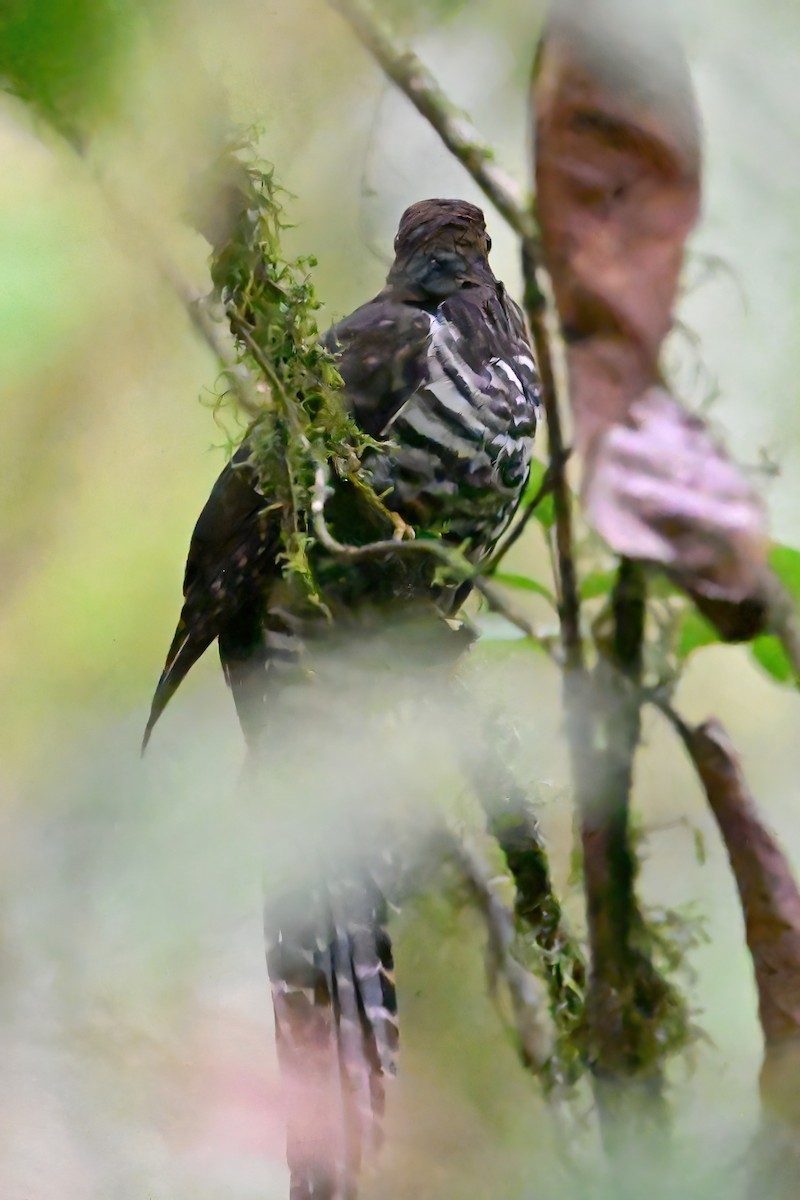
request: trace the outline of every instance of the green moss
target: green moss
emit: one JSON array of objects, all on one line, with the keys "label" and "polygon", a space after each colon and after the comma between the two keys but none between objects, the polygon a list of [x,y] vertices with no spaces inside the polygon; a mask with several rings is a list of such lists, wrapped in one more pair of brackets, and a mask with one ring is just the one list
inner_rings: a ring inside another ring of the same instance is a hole
[{"label": "green moss", "polygon": [[[225,211],[215,213],[211,237],[215,244],[210,273],[237,340],[242,362],[265,383],[264,406],[248,430],[249,457],[268,503],[281,509],[284,570],[300,580],[309,598],[319,603],[319,594],[308,559],[313,540],[310,515],[315,469],[325,463],[334,475],[355,479],[364,447],[376,444],[357,428],[341,400],[342,381],[333,358],[320,343],[316,313],[320,306],[309,274],[317,262],[309,256],[287,261],[281,247],[282,232],[289,226],[283,205],[286,195],[275,179],[274,168],[253,158],[250,136],[231,143],[209,173]],[[358,484],[379,509],[383,507],[361,479]]]}]

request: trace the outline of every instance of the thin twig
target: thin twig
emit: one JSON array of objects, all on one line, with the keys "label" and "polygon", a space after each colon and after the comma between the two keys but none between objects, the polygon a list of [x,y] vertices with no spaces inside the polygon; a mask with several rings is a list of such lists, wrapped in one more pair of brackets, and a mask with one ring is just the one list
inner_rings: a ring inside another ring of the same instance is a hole
[{"label": "thin twig", "polygon": [[426,554],[436,558],[451,570],[459,581],[463,582],[472,575],[474,569],[459,552],[435,539],[411,539],[407,540],[385,539],[357,545],[340,542],[331,532],[325,517],[325,507],[330,491],[328,469],[320,463],[316,469],[311,508],[315,536],[320,544],[335,557],[353,562],[365,561],[382,555],[399,553]]},{"label": "thin twig", "polygon": [[80,160],[87,168],[105,202],[117,220],[122,222],[138,249],[149,257],[161,278],[169,287],[184,308],[194,329],[205,342],[222,367],[239,406],[246,415],[253,418],[262,412],[267,398],[259,395],[258,382],[255,377],[239,359],[235,346],[222,323],[214,319],[209,312],[204,297],[197,293],[164,249],[150,223],[139,212],[134,212],[116,190],[91,169],[83,156],[79,154]]},{"label": "thin twig", "polygon": [[574,559],[572,523],[572,499],[566,473],[568,456],[561,425],[561,388],[563,374],[558,365],[560,341],[557,312],[551,289],[538,264],[535,246],[525,240],[522,255],[524,286],[524,305],[534,339],[547,423],[552,494],[554,502],[559,604],[562,641],[567,676],[583,670],[583,651],[581,634],[580,601]]},{"label": "thin twig", "polygon": [[504,902],[492,873],[475,848],[453,838],[451,848],[462,875],[483,915],[488,932],[489,972],[492,991],[498,977],[505,983],[511,1002],[520,1055],[524,1065],[536,1074],[546,1067],[552,1053],[554,1034],[547,1008],[547,999],[542,985],[514,958],[513,949],[516,938],[516,928],[513,912]]},{"label": "thin twig", "polygon": [[536,227],[529,200],[507,172],[497,165],[493,150],[480,135],[467,116],[457,110],[442,90],[431,73],[412,50],[397,45],[388,29],[366,0],[329,0],[330,4],[348,23],[364,46],[388,76],[407,97],[436,132],[449,150],[467,170],[495,207],[522,237],[535,237]]},{"label": "thin twig", "polygon": [[[239,358],[232,340],[222,324],[210,315],[205,297],[193,294],[188,283],[172,265],[158,256],[155,262],[162,276],[183,305],[195,330],[202,338],[219,361],[232,389],[236,396],[238,405],[247,416],[253,418],[261,414],[268,399],[267,395],[259,395],[259,385],[253,375]],[[266,391],[266,384],[261,385]]]},{"label": "thin twig", "polygon": [[[553,492],[555,481],[554,463],[550,462],[540,485],[533,497],[526,504],[521,515],[518,519],[509,533],[484,567],[484,573],[488,576],[492,575],[508,551],[519,539],[542,501]],[[566,449],[564,453],[564,466],[571,453],[571,449]]]},{"label": "thin twig", "polygon": [[[489,833],[496,839],[515,885],[514,914],[519,935],[527,942],[531,935],[542,952],[541,972],[547,984],[553,1013],[563,1035],[566,1024],[577,1022],[582,1008],[585,985],[585,965],[579,944],[568,929],[561,904],[553,884],[545,841],[527,791],[514,771],[514,737],[498,713],[478,716],[469,700],[462,723],[470,732],[470,737],[459,739],[459,752],[475,792],[486,814]],[[554,1083],[561,1083],[559,1060],[555,1055],[549,1073]]]},{"label": "thin twig", "polygon": [[311,447],[298,419],[296,405],[286,397],[283,386],[273,367],[252,335],[250,328],[233,305],[228,305],[226,310],[232,331],[244,344],[271,386],[273,399],[281,405],[292,435],[297,439],[305,452],[311,454]]},{"label": "thin twig", "polygon": [[555,664],[561,666],[561,661],[557,646],[557,637],[548,635],[538,630],[521,614],[507,603],[499,591],[487,580],[480,575],[475,575],[472,580],[473,585],[486,601],[490,610],[500,615],[528,638],[538,644]]},{"label": "thin twig", "polygon": [[320,545],[335,557],[352,562],[361,562],[387,555],[410,554],[426,554],[438,560],[459,583],[469,582],[483,596],[491,610],[501,615],[530,639],[540,645],[555,662],[556,656],[552,638],[538,631],[522,616],[509,607],[499,593],[481,574],[481,567],[471,564],[460,551],[433,538],[417,538],[408,540],[384,539],[358,545],[343,543],[334,537],[325,519],[325,507],[330,491],[328,469],[319,463],[316,469],[311,507],[314,533]]},{"label": "thin twig", "polygon": [[185,309],[194,329],[201,337],[218,360],[242,411],[251,419],[262,413],[269,396],[260,396],[257,380],[238,356],[232,339],[228,336],[224,326],[210,315],[204,298],[195,292],[174,265],[163,252],[151,247],[152,259],[163,280],[168,284]]}]

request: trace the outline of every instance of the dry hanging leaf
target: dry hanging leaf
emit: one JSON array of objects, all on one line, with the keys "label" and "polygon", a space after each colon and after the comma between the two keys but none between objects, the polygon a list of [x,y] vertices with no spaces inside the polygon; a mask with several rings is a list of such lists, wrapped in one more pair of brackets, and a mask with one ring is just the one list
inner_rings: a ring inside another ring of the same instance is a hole
[{"label": "dry hanging leaf", "polygon": [[542,41],[534,86],[537,203],[545,264],[550,272],[567,344],[576,446],[585,459],[583,500],[587,516],[617,553],[662,566],[690,593],[726,638],[750,637],[762,627],[767,609],[762,593],[766,569],[766,534],[763,508],[751,488],[697,418],[690,416],[664,388],[658,364],[662,342],[670,328],[685,242],[699,214],[701,162],[698,119],[684,56],[660,21],[624,0],[555,0]]},{"label": "dry hanging leaf", "polygon": [[704,787],[727,850],[739,892],[745,923],[747,944],[752,958],[759,998],[759,1008],[766,1049],[762,1074],[762,1097],[770,1108],[800,1124],[800,1092],[797,1087],[797,1072],[800,1067],[800,893],[785,855],[760,817],[727,734],[719,722],[712,720],[694,729],[682,731]]}]

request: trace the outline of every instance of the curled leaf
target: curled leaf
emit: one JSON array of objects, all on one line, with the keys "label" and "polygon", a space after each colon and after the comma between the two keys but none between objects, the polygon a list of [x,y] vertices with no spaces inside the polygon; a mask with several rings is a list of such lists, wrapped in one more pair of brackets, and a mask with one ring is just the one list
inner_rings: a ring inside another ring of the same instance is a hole
[{"label": "curled leaf", "polygon": [[741,474],[711,438],[702,421],[686,412],[662,386],[652,386],[633,401],[624,419],[612,423],[598,436],[586,466],[583,487],[584,506],[589,520],[620,555],[660,565],[674,581],[689,592],[703,613],[725,637],[736,640],[753,636],[763,627],[767,605],[764,583],[767,562],[764,512],[761,504]]},{"label": "curled leaf", "polygon": [[684,730],[685,741],[698,771],[727,850],[739,892],[745,922],[747,943],[753,963],[759,999],[760,1018],[768,1050],[800,1037],[800,893],[786,855],[761,818],[732,745],[722,725],[713,719],[694,729]]},{"label": "curled leaf", "polygon": [[689,73],[682,53],[653,7],[616,0],[555,0],[542,40],[534,86],[537,204],[545,264],[550,272],[567,345],[576,446],[585,459],[583,498],[588,518],[618,554],[662,567],[689,594],[726,639],[753,637],[765,624],[766,535],[763,508],[739,470],[731,463],[700,420],[688,414],[664,387],[658,364],[662,343],[670,329],[686,240],[700,212],[701,166],[699,125]]}]

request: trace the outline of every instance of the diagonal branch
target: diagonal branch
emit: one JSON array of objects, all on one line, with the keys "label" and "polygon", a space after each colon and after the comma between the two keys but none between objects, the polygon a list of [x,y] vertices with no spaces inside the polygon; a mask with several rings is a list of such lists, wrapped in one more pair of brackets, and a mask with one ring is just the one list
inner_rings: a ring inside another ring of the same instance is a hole
[{"label": "diagonal branch", "polygon": [[560,349],[559,320],[549,280],[537,261],[536,246],[529,238],[523,241],[522,261],[524,284],[524,306],[534,339],[548,431],[549,466],[548,471],[554,502],[561,632],[567,678],[565,686],[570,687],[569,675],[583,672],[583,652],[580,625],[580,603],[574,559],[572,520],[572,499],[566,472],[569,453],[566,447],[561,424],[561,400],[565,391],[565,371]]},{"label": "diagonal branch", "polygon": [[235,396],[239,407],[248,417],[254,418],[263,412],[266,396],[259,397],[259,383],[239,357],[234,342],[223,325],[212,316],[208,309],[205,297],[195,294],[188,282],[171,262],[154,250],[153,254],[157,269],[185,309],[195,331],[206,343],[213,355],[217,358]]},{"label": "diagonal branch", "polygon": [[547,1010],[547,1000],[542,985],[517,960],[513,952],[516,936],[514,915],[504,902],[492,872],[475,847],[453,839],[451,849],[461,874],[485,920],[488,936],[488,969],[493,991],[501,978],[505,983],[511,1003],[520,1056],[523,1063],[529,1070],[538,1073],[544,1070],[552,1053],[553,1030]]},{"label": "diagonal branch", "polygon": [[748,1195],[784,1200],[795,1196],[800,1118],[797,1083],[800,1058],[800,892],[789,858],[769,829],[750,790],[735,750],[723,726],[713,718],[694,728],[685,722],[665,700],[656,696],[655,702],[679,734],[691,759],[724,842],[738,890],[759,1001],[759,1016],[765,1044],[759,1084],[764,1117],[749,1161],[751,1174]]},{"label": "diagonal branch", "polygon": [[367,0],[329,0],[330,4],[348,23],[364,46],[386,74],[407,97],[437,133],[451,153],[461,162],[495,207],[519,234],[526,237],[535,235],[535,224],[528,198],[510,176],[496,162],[494,152],[481,136],[468,118],[453,105],[430,72],[412,50],[397,45],[387,27],[376,14]]}]

